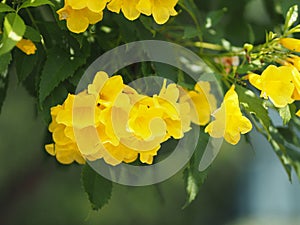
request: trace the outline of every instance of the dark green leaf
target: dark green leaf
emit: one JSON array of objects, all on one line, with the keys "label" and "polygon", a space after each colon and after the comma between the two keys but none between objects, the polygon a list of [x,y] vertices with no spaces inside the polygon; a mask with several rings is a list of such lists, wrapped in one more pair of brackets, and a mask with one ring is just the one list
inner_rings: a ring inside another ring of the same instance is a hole
[{"label": "dark green leaf", "polygon": [[54,6],[54,4],[49,0],[28,0],[26,1],[21,5],[19,9],[31,7],[38,7],[43,5],[47,5]]},{"label": "dark green leaf", "polygon": [[17,43],[17,42],[21,40],[23,35],[24,35],[26,27],[21,17],[15,13],[10,13],[5,16],[4,23],[4,30],[2,39],[0,43],[0,55],[4,54],[10,51]]},{"label": "dark green leaf", "polygon": [[7,12],[11,12],[15,11],[15,10],[6,4],[4,3],[0,3],[0,13]]},{"label": "dark green leaf", "polygon": [[35,29],[29,26],[26,26],[26,30],[24,36],[25,38],[29,39],[34,42],[41,42],[41,36],[39,32]]},{"label": "dark green leaf", "polygon": [[206,28],[210,28],[213,27],[220,22],[224,15],[227,11],[227,8],[222,8],[224,9],[209,12],[206,18]]},{"label": "dark green leaf", "polygon": [[199,31],[193,26],[186,26],[184,29],[184,33],[183,38],[186,39],[197,37],[199,35]]},{"label": "dark green leaf", "polygon": [[203,184],[207,177],[207,170],[200,172],[198,169],[200,162],[201,159],[205,150],[209,139],[209,136],[206,132],[205,134],[202,128],[201,130],[197,147],[193,156],[190,161],[188,166],[184,171],[184,180],[186,188],[187,196],[186,202],[183,208],[187,207],[196,197],[202,184]]},{"label": "dark green leaf", "polygon": [[51,122],[50,109],[50,108],[59,104],[62,104],[67,97],[68,93],[68,91],[64,85],[62,84],[61,84],[52,91],[51,95],[47,97],[43,103],[42,108],[43,108],[41,112],[42,115],[46,124],[48,124]]},{"label": "dark green leaf", "polygon": [[299,180],[300,180],[300,148],[289,144],[286,148],[286,152],[289,157],[289,162],[293,167],[297,175]]},{"label": "dark green leaf", "polygon": [[29,74],[33,71],[34,67],[36,67],[36,63],[38,58],[38,54],[27,55],[22,52],[18,50],[19,51],[15,51],[14,56],[16,70],[19,82],[21,82],[25,80]]},{"label": "dark green leaf", "polygon": [[107,204],[111,196],[112,188],[112,182],[104,178],[97,173],[87,164],[82,168],[82,184],[84,188],[84,189],[87,193],[90,201],[94,210],[98,210],[102,208],[105,204]]},{"label": "dark green leaf", "polygon": [[178,69],[174,67],[163,63],[153,62],[153,68],[157,76],[166,78],[171,80],[177,83],[179,70]]},{"label": "dark green leaf", "polygon": [[240,103],[241,103],[246,111],[250,113],[255,115],[256,117],[261,123],[266,131],[267,131],[270,125],[270,120],[267,109],[264,106],[263,100],[256,96],[254,92],[239,85],[238,86],[237,84],[235,89],[238,95]]},{"label": "dark green leaf", "polygon": [[3,103],[5,99],[6,93],[8,86],[8,67],[10,63],[11,59],[11,53],[7,53],[5,54],[0,56],[0,113]]},{"label": "dark green leaf", "polygon": [[50,95],[52,90],[60,84],[61,82],[74,75],[75,71],[82,65],[84,64],[86,59],[81,57],[73,56],[58,48],[54,48],[49,50],[47,54],[47,58],[42,72],[41,77],[39,88],[39,101],[41,105],[45,98]]}]

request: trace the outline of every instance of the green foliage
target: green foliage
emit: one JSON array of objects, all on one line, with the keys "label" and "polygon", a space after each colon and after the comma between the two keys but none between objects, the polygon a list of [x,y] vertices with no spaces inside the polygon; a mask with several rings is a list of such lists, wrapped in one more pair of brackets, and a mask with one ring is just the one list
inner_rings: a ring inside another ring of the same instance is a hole
[{"label": "green foliage", "polygon": [[290,108],[288,105],[286,106],[278,109],[280,117],[283,119],[283,123],[286,124],[289,122],[292,117],[291,115]]},{"label": "green foliage", "polygon": [[185,170],[183,172],[184,180],[186,189],[187,197],[186,202],[183,208],[187,207],[196,197],[199,191],[201,186],[205,181],[207,177],[207,171],[208,169],[205,170],[200,172],[198,168],[205,149],[208,143],[209,137],[209,136],[206,132],[205,134],[203,129],[201,129],[201,130],[196,150],[189,163]]},{"label": "green foliage", "polygon": [[24,38],[26,38],[34,42],[41,42],[41,34],[37,30],[30,26],[26,26],[26,30],[24,36]]},{"label": "green foliage", "polygon": [[[295,115],[297,106],[293,104],[277,110],[283,121],[285,127],[274,127],[268,113],[266,100],[260,98],[250,85],[246,83],[244,75],[250,72],[260,72],[270,64],[279,64],[286,59],[289,53],[285,48],[283,52],[277,38],[295,35],[300,31],[300,25],[294,27],[298,20],[298,1],[292,0],[264,1],[265,10],[261,10],[263,15],[257,15],[255,11],[244,17],[252,1],[242,0],[239,4],[235,1],[225,1],[217,0],[213,3],[196,0],[180,0],[176,9],[179,15],[172,17],[165,25],[159,25],[155,23],[152,17],[141,15],[136,21],[129,21],[121,14],[116,14],[106,10],[104,18],[101,22],[91,26],[82,34],[71,33],[67,28],[64,22],[58,21],[58,16],[55,12],[61,6],[63,1],[37,0],[27,0],[23,1],[8,1],[0,4],[0,110],[5,98],[9,77],[9,69],[10,65],[15,67],[19,83],[23,85],[35,99],[40,111],[48,126],[50,119],[50,108],[58,104],[62,104],[68,93],[73,93],[78,83],[88,66],[98,57],[110,49],[129,42],[151,39],[173,42],[189,48],[206,62],[202,67],[211,71],[202,77],[202,81],[211,81],[211,75],[215,77],[225,91],[233,84],[237,85],[235,89],[239,97],[240,105],[258,131],[268,139],[290,178],[294,168],[300,180],[300,167],[299,138],[300,124]],[[139,65],[132,65],[122,69],[121,73],[125,82],[129,82],[141,77],[153,75],[169,79],[187,89],[194,89],[195,81],[178,69],[171,66],[155,62],[144,62]],[[188,206],[196,197],[207,176],[207,171],[199,172],[198,167],[209,138],[208,134],[204,133],[202,126],[200,138],[195,152],[184,171],[184,179],[187,196],[184,207]],[[96,173],[89,165],[85,165],[82,170],[82,183],[94,210],[102,208],[110,198],[113,184]],[[37,47],[35,54],[27,55],[14,47],[23,38],[31,40]],[[177,143],[174,139],[162,144],[165,151],[153,161],[158,163],[168,157],[173,148]],[[258,20],[253,19],[262,16],[273,19],[259,24]],[[238,65],[233,64],[233,56],[238,58]],[[266,33],[266,42],[264,38],[264,31],[269,28],[273,30]],[[40,10],[35,8],[47,5]],[[153,87],[162,85],[153,83]],[[249,15],[252,19],[246,19]],[[118,60],[117,56],[112,60]]]},{"label": "green foliage", "polygon": [[49,96],[54,89],[56,87],[63,81],[68,78],[73,76],[75,72],[79,67],[85,63],[85,59],[79,56],[71,55],[59,48],[53,48],[48,51],[47,59],[44,66],[43,71],[41,75],[41,79],[39,89],[39,101],[41,105],[48,95]]},{"label": "green foliage", "polygon": [[8,52],[15,46],[17,42],[21,40],[23,35],[24,35],[26,28],[26,27],[23,20],[18,14],[14,13],[10,13],[5,16],[4,23],[4,29],[3,36],[1,41],[2,45],[0,45],[0,56]]},{"label": "green foliage", "polygon": [[1,109],[4,101],[5,99],[7,89],[8,85],[8,67],[12,59],[11,54],[12,53],[7,53],[5,54],[0,56],[0,112],[1,114]]},{"label": "green foliage", "polygon": [[2,3],[0,3],[0,13],[7,12],[11,12],[15,11],[15,10],[6,4]]},{"label": "green foliage", "polygon": [[33,7],[38,7],[43,5],[47,5],[54,6],[54,4],[49,0],[26,0],[24,3],[23,2],[19,8],[19,10],[24,8]]},{"label": "green foliage", "polygon": [[102,208],[105,204],[107,204],[110,198],[111,198],[112,186],[112,182],[104,178],[97,173],[87,164],[82,168],[82,184],[85,191],[88,195],[90,201],[94,210],[98,210]]},{"label": "green foliage", "polygon": [[264,105],[265,105],[263,100],[257,96],[254,92],[239,85],[236,85],[236,89],[235,89],[238,95],[240,103],[247,112],[254,115],[260,122],[263,126],[265,130],[267,130],[271,123],[270,117],[269,117],[267,109]]},{"label": "green foliage", "polygon": [[19,50],[16,50],[14,53],[14,57],[16,61],[16,70],[19,82],[23,82],[30,74],[33,70],[36,65],[38,58],[38,54],[29,55],[29,56],[25,54]]}]

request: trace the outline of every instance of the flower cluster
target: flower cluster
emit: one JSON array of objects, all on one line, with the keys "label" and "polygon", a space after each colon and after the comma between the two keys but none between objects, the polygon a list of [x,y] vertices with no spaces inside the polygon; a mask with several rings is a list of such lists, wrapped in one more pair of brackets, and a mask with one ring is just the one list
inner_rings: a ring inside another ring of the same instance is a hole
[{"label": "flower cluster", "polygon": [[[209,123],[211,114],[216,110],[216,100],[210,92],[210,84],[206,82],[198,82],[195,86],[194,90],[188,91],[173,83],[167,85],[165,79],[159,93],[152,96],[140,94],[134,89],[124,84],[121,76],[117,75],[109,78],[105,72],[98,72],[93,81],[87,89],[76,95],[69,94],[63,105],[54,106],[51,110],[52,122],[49,126],[49,130],[52,134],[54,143],[46,145],[47,152],[52,155],[56,155],[57,160],[65,165],[75,161],[83,164],[84,159],[95,160],[103,158],[107,164],[116,165],[122,162],[130,163],[138,159],[143,163],[152,164],[153,160],[160,148],[162,143],[171,138],[180,140],[191,128],[191,123],[205,125]],[[240,112],[238,99],[233,87],[226,95],[222,105],[215,115],[216,119],[205,129],[214,137],[224,137],[229,143],[236,144],[240,138],[240,133],[245,133],[251,130],[251,124]],[[234,118],[235,123],[229,123]],[[222,126],[218,127],[221,122]]]},{"label": "flower cluster", "polygon": [[112,12],[118,13],[122,12],[127,19],[131,20],[135,20],[142,14],[149,16],[152,15],[154,19],[157,24],[163,24],[167,22],[170,16],[178,15],[174,8],[179,0],[166,0],[162,1],[158,0],[65,0],[65,4],[63,8],[62,8],[57,11],[60,20],[66,20],[68,29],[75,33],[82,33],[88,28],[89,24],[95,24],[103,19],[103,10],[107,7],[108,10]]},{"label": "flower cluster", "polygon": [[[252,85],[261,91],[260,96],[271,101],[275,107],[280,108],[286,107],[287,105],[292,103],[296,100],[300,100],[300,75],[299,71],[300,67],[300,57],[294,54],[290,54],[284,61],[279,62],[284,65],[278,67],[274,65],[270,65],[263,71],[261,75],[251,73],[249,76],[249,80]],[[300,52],[300,40],[292,38],[282,38],[278,41],[283,47],[293,52]],[[300,116],[300,111],[296,114]]]}]

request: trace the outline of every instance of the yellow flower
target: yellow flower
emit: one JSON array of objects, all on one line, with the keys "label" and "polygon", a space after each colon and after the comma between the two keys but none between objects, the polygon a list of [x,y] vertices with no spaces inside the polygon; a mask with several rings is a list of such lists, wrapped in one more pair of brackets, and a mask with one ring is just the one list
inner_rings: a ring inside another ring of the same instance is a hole
[{"label": "yellow flower", "polygon": [[181,101],[189,101],[190,106],[192,110],[191,111],[190,113],[192,122],[198,125],[206,125],[210,120],[211,114],[216,110],[217,106],[216,100],[213,94],[210,93],[210,83],[208,82],[200,81],[195,85],[194,90],[188,92],[188,95]]},{"label": "yellow flower", "polygon": [[179,102],[180,97],[179,90],[175,84],[171,84],[167,86],[165,81],[159,94],[151,97],[138,94],[135,90],[123,83],[122,77],[118,75],[110,77],[104,72],[98,72],[95,76],[92,84],[88,85],[88,88],[75,96],[70,94],[63,105],[59,105],[51,108],[52,121],[49,126],[49,130],[52,134],[54,144],[47,145],[45,147],[49,154],[55,155],[58,161],[66,164],[75,161],[82,163],[84,158],[92,161],[103,158],[105,162],[111,165],[116,165],[122,162],[129,163],[135,161],[138,157],[142,163],[152,164],[153,160],[161,146],[161,143],[172,137],[179,140],[190,128],[189,104]]},{"label": "yellow flower", "polygon": [[65,3],[66,4],[72,7],[72,9],[80,10],[81,9],[87,8],[91,11],[97,13],[99,13],[103,11],[106,5],[110,0],[66,0]]},{"label": "yellow flower", "polygon": [[58,161],[63,164],[69,164],[75,161],[81,164],[85,162],[77,146],[73,131],[72,124],[72,108],[74,99],[74,95],[69,94],[63,105],[59,105],[51,108],[51,112],[52,120],[51,124],[49,126],[49,130],[52,134],[53,140],[56,143],[45,145],[45,149],[50,155],[55,156]]},{"label": "yellow flower", "polygon": [[300,117],[300,111],[299,109],[296,113],[297,116]]},{"label": "yellow flower", "polygon": [[80,9],[74,9],[69,5],[65,4],[65,6],[57,11],[57,13],[59,16],[59,20],[66,20],[67,22],[67,26],[69,30],[75,33],[80,33],[84,32],[88,28],[89,24],[94,24],[102,20],[103,16],[103,12],[101,11],[97,13],[96,13],[92,11],[88,8],[87,7]]},{"label": "yellow flower", "polygon": [[111,0],[107,6],[108,10],[113,11],[111,12],[119,13],[120,11],[121,10],[125,17],[130,20],[134,20],[138,18],[140,15],[140,11],[138,11],[136,7],[139,1],[140,0]]},{"label": "yellow flower", "polygon": [[252,85],[261,91],[261,97],[267,99],[269,98],[276,107],[284,107],[288,104],[292,103],[294,100],[292,96],[295,90],[295,86],[293,81],[297,82],[299,75],[299,73],[294,66],[283,66],[277,67],[273,65],[269,65],[263,72],[261,76],[256,74],[249,74],[249,80]]},{"label": "yellow flower", "polygon": [[205,132],[211,134],[209,135],[215,138],[219,138],[224,137],[227,142],[234,145],[238,143],[240,139],[240,134],[244,134],[248,132],[252,129],[252,125],[250,121],[245,117],[242,114],[239,107],[239,102],[237,93],[235,91],[235,86],[233,85],[228,91],[225,95],[223,102],[220,107],[213,115],[215,118],[215,120],[208,124],[209,125],[205,128]]},{"label": "yellow flower", "polygon": [[158,24],[163,24],[167,22],[170,16],[174,16],[178,14],[177,13],[174,8],[179,0],[163,0],[165,1],[157,0],[140,0],[136,8],[142,13],[148,16],[153,15],[154,21]]},{"label": "yellow flower", "polygon": [[281,38],[280,40],[280,44],[286,48],[292,51],[299,52],[300,52],[300,40],[293,38]]},{"label": "yellow flower", "polygon": [[35,54],[35,52],[37,49],[35,45],[31,40],[25,39],[21,39],[18,43],[17,41],[16,47],[17,47],[26,54],[28,55]]}]

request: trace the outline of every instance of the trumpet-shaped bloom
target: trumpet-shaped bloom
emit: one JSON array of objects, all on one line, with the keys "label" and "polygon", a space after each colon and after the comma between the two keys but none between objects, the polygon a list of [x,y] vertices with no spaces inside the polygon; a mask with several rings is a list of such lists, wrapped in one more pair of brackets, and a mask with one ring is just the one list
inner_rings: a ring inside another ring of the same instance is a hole
[{"label": "trumpet-shaped bloom", "polygon": [[67,26],[69,30],[75,33],[80,33],[84,32],[88,28],[89,24],[94,24],[102,20],[103,16],[103,12],[101,11],[97,13],[96,13],[92,11],[88,8],[87,7],[80,9],[74,9],[69,5],[66,4],[65,6],[57,11],[57,13],[59,16],[59,20],[66,20],[67,22]]},{"label": "trumpet-shaped bloom", "polygon": [[56,157],[59,162],[63,164],[69,164],[75,161],[81,164],[85,162],[77,146],[73,131],[72,124],[72,108],[74,100],[74,95],[69,94],[63,105],[59,105],[51,108],[52,121],[49,126],[49,130],[52,134],[53,140],[56,143],[48,144],[44,147],[48,153]]},{"label": "trumpet-shaped bloom", "polygon": [[137,19],[140,15],[140,11],[137,10],[137,7],[136,7],[139,1],[140,0],[111,0],[107,6],[108,10],[112,11],[113,12],[118,13],[121,11],[127,19],[132,20],[133,20]]},{"label": "trumpet-shaped bloom", "polygon": [[276,107],[284,107],[288,104],[292,103],[295,100],[291,97],[296,89],[297,93],[300,87],[298,85],[299,73],[295,67],[291,66],[285,66],[277,67],[273,65],[269,65],[263,72],[261,76],[256,74],[249,74],[249,80],[252,85],[261,91],[261,97],[267,99],[269,98]]},{"label": "trumpet-shaped bloom", "polygon": [[280,44],[286,48],[292,51],[299,52],[300,52],[300,40],[293,38],[281,38],[280,40]]},{"label": "trumpet-shaped bloom", "polygon": [[215,118],[215,120],[208,124],[209,125],[205,128],[205,132],[211,134],[209,135],[215,138],[219,138],[224,137],[227,142],[234,145],[238,143],[240,139],[240,134],[244,134],[248,132],[252,129],[252,125],[250,121],[245,117],[242,114],[239,107],[239,102],[237,93],[235,91],[235,86],[233,85],[228,91],[225,95],[223,102],[220,107],[213,115]]},{"label": "trumpet-shaped bloom", "polygon": [[208,82],[200,81],[195,85],[194,90],[188,92],[188,96],[184,99],[189,101],[191,109],[191,119],[193,123],[200,125],[206,125],[210,120],[211,114],[216,110],[217,106],[216,100],[213,94],[210,93],[210,83]]},{"label": "trumpet-shaped bloom", "polygon": [[82,9],[87,8],[91,11],[97,13],[99,13],[103,11],[106,5],[110,0],[66,0],[65,3],[66,4],[70,6],[74,9],[78,10]]},{"label": "trumpet-shaped bloom", "polygon": [[16,47],[20,49],[23,52],[28,55],[35,54],[35,52],[37,49],[35,45],[31,40],[25,39],[21,39],[18,43],[17,41]]},{"label": "trumpet-shaped bloom", "polygon": [[142,13],[148,16],[153,15],[154,21],[158,24],[163,24],[167,22],[170,16],[174,16],[178,15],[174,8],[179,0],[163,0],[165,1],[157,0],[140,0],[136,8]]}]

